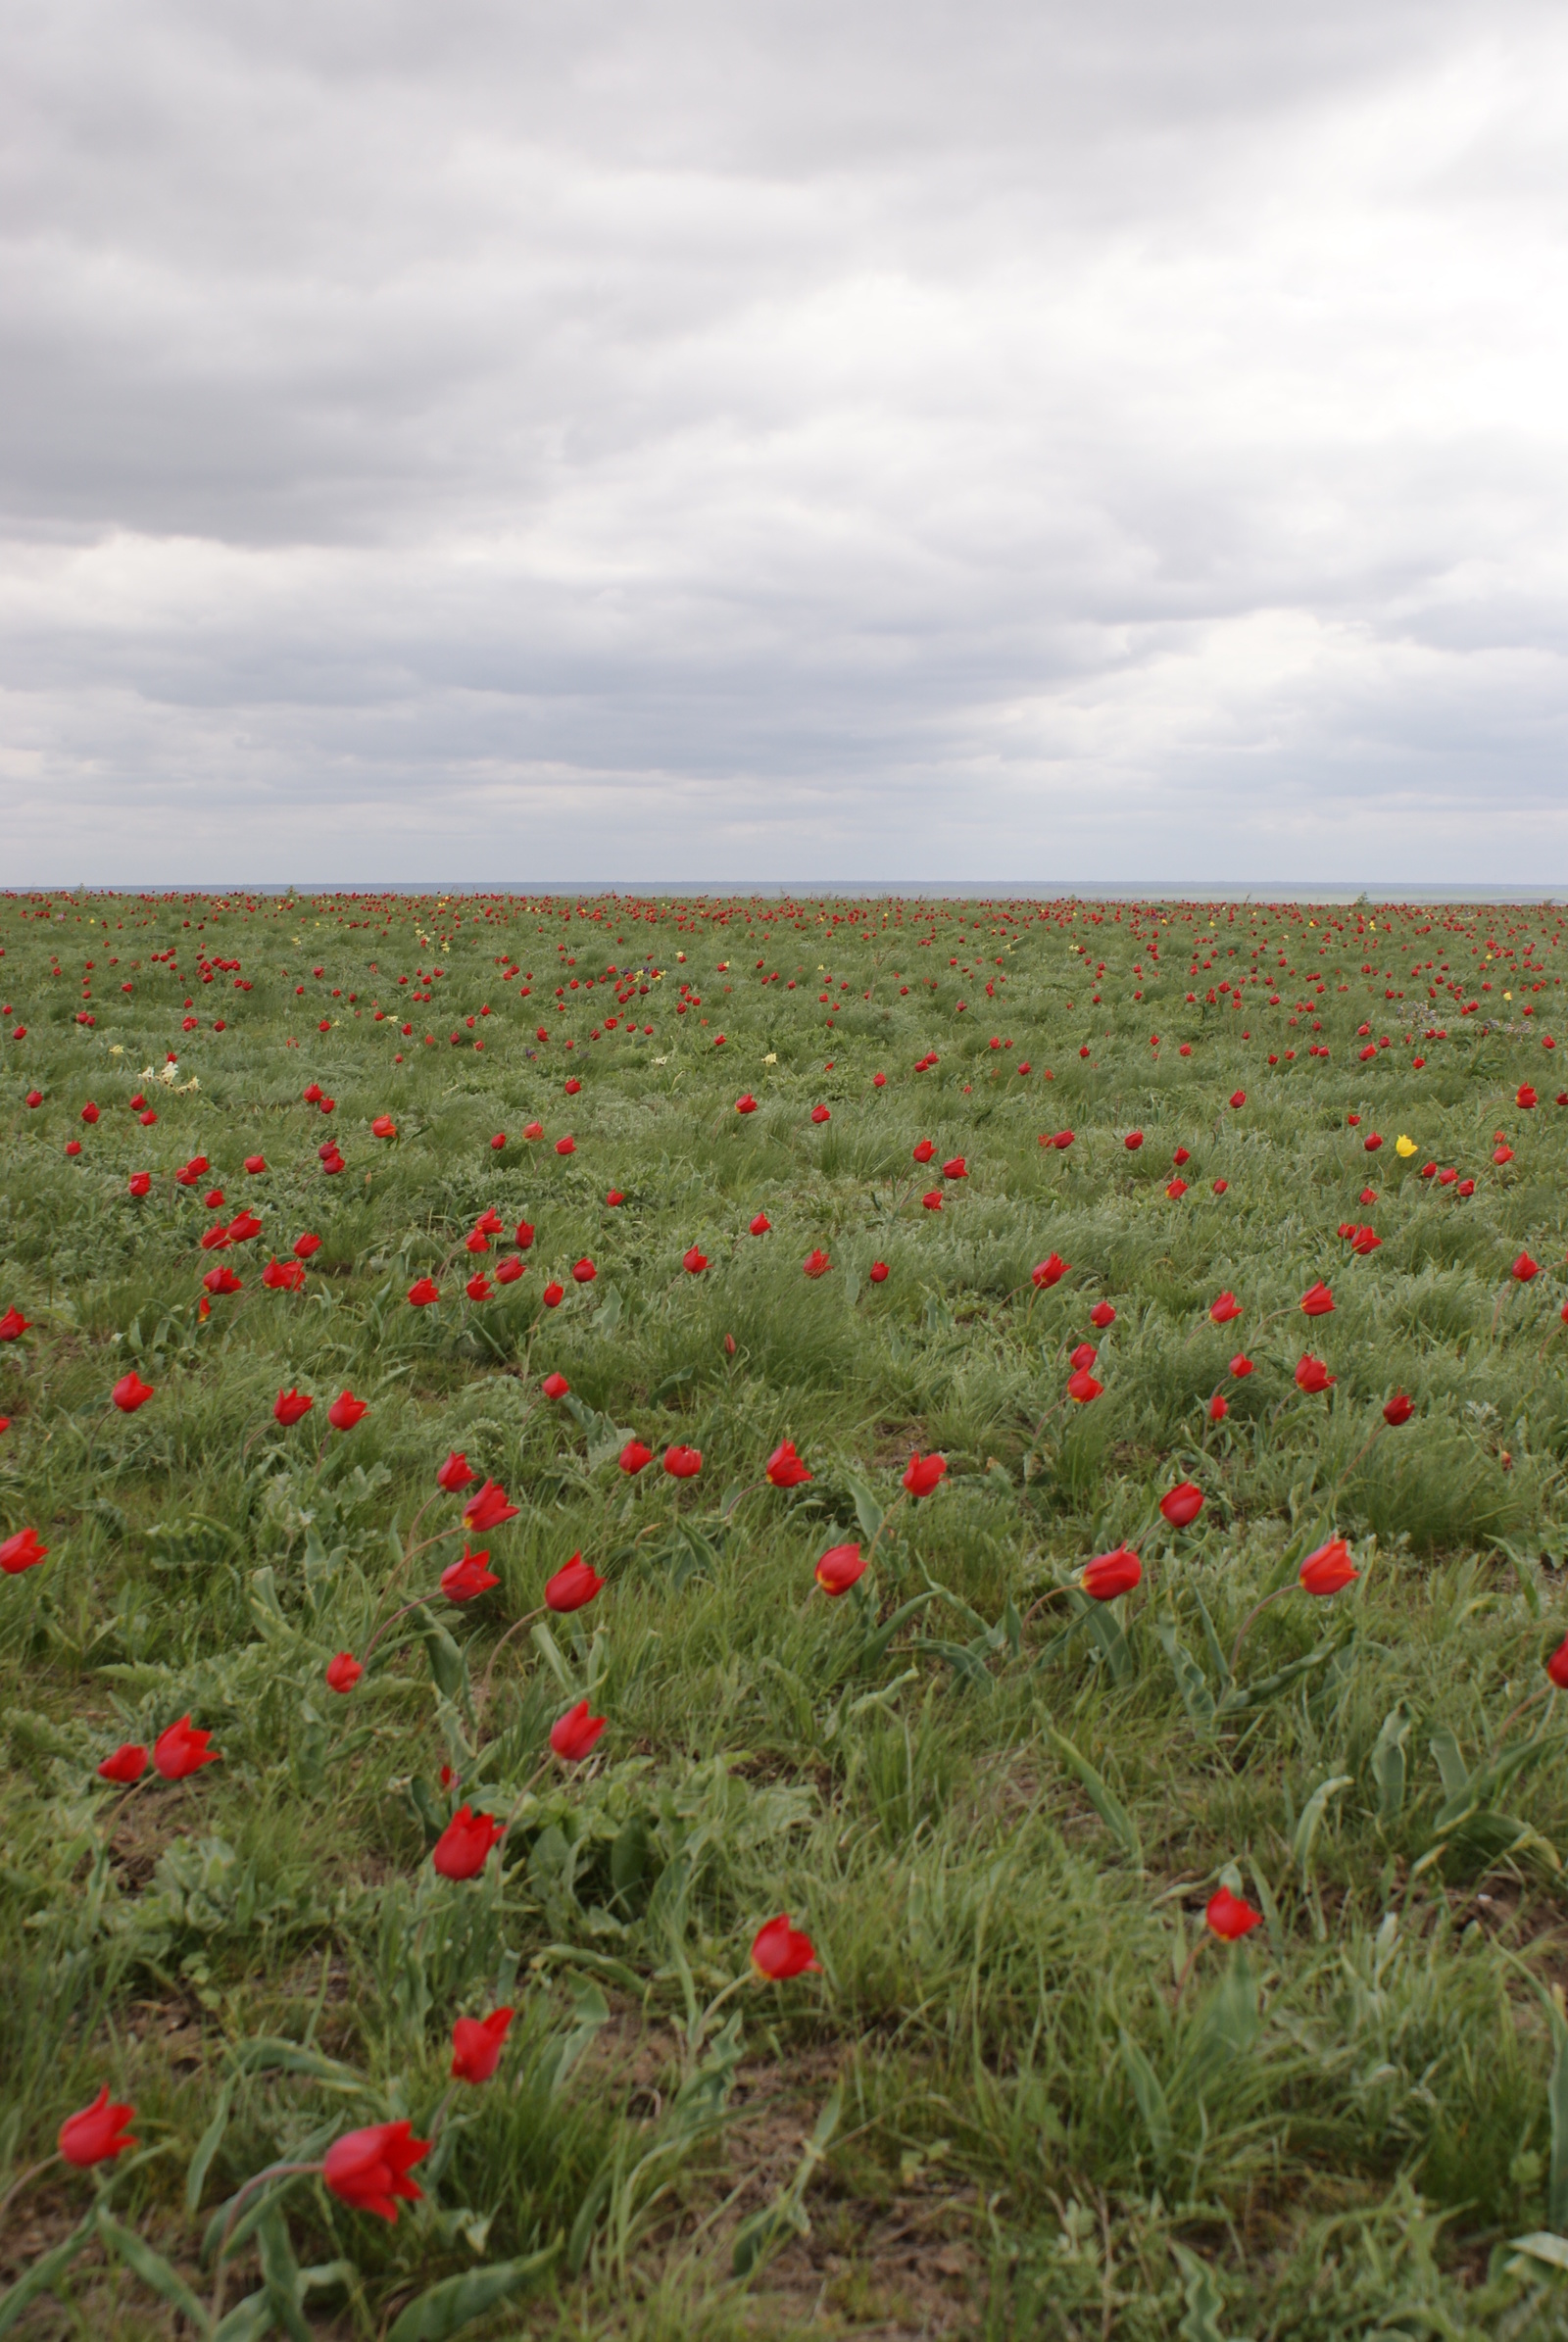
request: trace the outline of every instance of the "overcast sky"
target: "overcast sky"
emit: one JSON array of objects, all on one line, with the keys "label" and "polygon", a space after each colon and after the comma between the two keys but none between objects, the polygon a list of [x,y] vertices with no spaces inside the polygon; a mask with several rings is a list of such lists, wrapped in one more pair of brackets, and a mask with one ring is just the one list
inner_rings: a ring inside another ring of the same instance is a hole
[{"label": "overcast sky", "polygon": [[1568,883],[1568,11],[1502,0],[890,0],[533,2],[9,0],[0,9],[0,869],[5,883],[924,879]]}]

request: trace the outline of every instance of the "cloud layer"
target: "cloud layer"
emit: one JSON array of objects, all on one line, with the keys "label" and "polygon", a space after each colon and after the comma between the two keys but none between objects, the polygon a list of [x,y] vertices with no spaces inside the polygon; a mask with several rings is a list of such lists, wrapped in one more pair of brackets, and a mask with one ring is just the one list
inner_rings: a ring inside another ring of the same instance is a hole
[{"label": "cloud layer", "polygon": [[414,879],[1309,879],[1568,882],[1568,324],[1560,295],[1567,233],[1568,27],[1550,7],[1330,0],[1306,13],[1240,5],[700,6],[270,7],[63,0],[9,21],[9,126],[0,147],[0,762],[11,882]]}]

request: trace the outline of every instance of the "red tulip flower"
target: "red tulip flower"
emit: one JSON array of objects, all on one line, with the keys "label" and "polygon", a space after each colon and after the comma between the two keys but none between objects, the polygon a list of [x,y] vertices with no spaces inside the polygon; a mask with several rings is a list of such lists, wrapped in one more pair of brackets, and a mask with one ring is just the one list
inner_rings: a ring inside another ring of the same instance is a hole
[{"label": "red tulip flower", "polygon": [[1158,1509],[1166,1521],[1174,1528],[1181,1529],[1188,1527],[1197,1517],[1204,1502],[1203,1492],[1191,1481],[1184,1481],[1172,1488],[1160,1499]]},{"label": "red tulip flower", "polygon": [[682,1266],[690,1275],[699,1275],[704,1272],[709,1264],[707,1255],[703,1253],[698,1245],[694,1243],[682,1256]]},{"label": "red tulip flower", "polygon": [[1242,1380],[1254,1372],[1254,1363],[1244,1353],[1236,1353],[1229,1362],[1229,1370],[1232,1376]]},{"label": "red tulip flower", "polygon": [[516,1281],[525,1273],[524,1264],[514,1255],[509,1255],[498,1264],[496,1271],[496,1280],[498,1284],[505,1286]]},{"label": "red tulip flower", "polygon": [[518,1516],[520,1508],[510,1504],[504,1487],[487,1477],[476,1494],[468,1500],[463,1511],[463,1520],[469,1529],[479,1533],[488,1532]]},{"label": "red tulip flower", "polygon": [[932,1190],[923,1195],[921,1199],[923,1207],[930,1211],[940,1211],[943,1207],[943,1197],[941,1190]]},{"label": "red tulip flower", "polygon": [[1231,1322],[1244,1312],[1233,1292],[1226,1290],[1221,1293],[1210,1306],[1208,1313],[1213,1323],[1221,1325]]},{"label": "red tulip flower", "polygon": [[811,1107],[810,1118],[813,1124],[824,1124],[831,1119],[830,1109],[824,1104],[819,1102]]},{"label": "red tulip flower", "polygon": [[416,1307],[429,1306],[439,1300],[439,1288],[429,1275],[420,1278],[409,1289],[407,1297],[410,1304]]},{"label": "red tulip flower", "polygon": [[621,1450],[618,1460],[618,1468],[629,1477],[634,1477],[642,1472],[653,1459],[654,1451],[635,1439],[631,1439]]},{"label": "red tulip flower", "polygon": [[491,1849],[503,1832],[489,1813],[475,1814],[466,1803],[460,1807],[438,1838],[432,1851],[432,1865],[438,1875],[454,1881],[465,1880],[473,1877],[483,1868]]},{"label": "red tulip flower", "polygon": [[42,1562],[50,1549],[39,1541],[36,1531],[29,1526],[22,1529],[0,1543],[0,1572],[9,1575],[20,1575]]},{"label": "red tulip flower", "polygon": [[372,1120],[370,1127],[372,1135],[381,1140],[391,1140],[397,1138],[397,1127],[391,1114],[383,1113]]},{"label": "red tulip flower", "polygon": [[903,1476],[903,1486],[911,1497],[922,1498],[933,1492],[948,1470],[946,1457],[935,1453],[923,1456],[916,1452],[910,1456]]},{"label": "red tulip flower", "polygon": [[533,1224],[521,1219],[516,1225],[514,1233],[515,1242],[519,1249],[526,1250],[532,1246],[535,1237],[535,1229]]},{"label": "red tulip flower", "polygon": [[1227,1417],[1229,1410],[1228,1401],[1222,1393],[1216,1392],[1209,1401],[1207,1407],[1207,1416],[1210,1423],[1217,1424]]},{"label": "red tulip flower", "polygon": [[749,1233],[755,1237],[760,1237],[771,1232],[771,1224],[764,1213],[760,1211],[749,1224]]},{"label": "red tulip flower", "polygon": [[476,1303],[486,1300],[491,1296],[494,1290],[488,1277],[482,1271],[466,1281],[465,1290],[467,1298]]},{"label": "red tulip flower", "polygon": [[1298,1582],[1303,1591],[1316,1596],[1332,1596],[1356,1580],[1359,1574],[1350,1559],[1348,1545],[1342,1537],[1335,1536],[1303,1560],[1298,1573]]},{"label": "red tulip flower", "polygon": [[1229,1103],[1233,1109],[1239,1109],[1245,1105],[1247,1094],[1242,1090],[1238,1090],[1230,1096]]},{"label": "red tulip flower", "polygon": [[922,1165],[928,1162],[934,1157],[936,1150],[934,1143],[928,1139],[921,1139],[912,1149],[912,1159],[917,1163]]},{"label": "red tulip flower", "polygon": [[1101,1301],[1094,1306],[1089,1313],[1091,1322],[1098,1330],[1102,1331],[1107,1328],[1115,1321],[1117,1313],[1112,1305],[1104,1301]]},{"label": "red tulip flower", "polygon": [[279,1391],[273,1404],[274,1418],[281,1428],[288,1428],[301,1420],[313,1407],[314,1399],[292,1388],[287,1391]]},{"label": "red tulip flower", "polygon": [[335,1693],[346,1694],[354,1688],[364,1673],[363,1665],[349,1651],[341,1651],[329,1662],[325,1672],[325,1682]]},{"label": "red tulip flower", "polygon": [[966,1159],[961,1155],[951,1159],[942,1166],[943,1177],[950,1181],[956,1181],[967,1177]]},{"label": "red tulip flower", "polygon": [[1094,1344],[1085,1342],[1080,1343],[1070,1352],[1070,1362],[1075,1371],[1080,1371],[1090,1368],[1096,1363],[1098,1352]]},{"label": "red tulip flower", "polygon": [[1224,1942],[1236,1942],[1262,1923],[1262,1915],[1222,1886],[1209,1901],[1205,1910],[1205,1920],[1211,1931]]},{"label": "red tulip flower", "polygon": [[409,2170],[427,2154],[430,2142],[413,2136],[411,2123],[407,2120],[375,2125],[346,2133],[331,2144],[323,2161],[322,2177],[327,2187],[345,2203],[395,2223],[398,2200],[419,2200],[423,2191],[408,2177]]},{"label": "red tulip flower", "polygon": [[576,1552],[547,1583],[544,1594],[546,1606],[553,1612],[564,1615],[575,1612],[594,1600],[606,1582]]},{"label": "red tulip flower", "polygon": [[564,1296],[564,1289],[558,1282],[552,1281],[543,1289],[542,1299],[544,1307],[552,1309],[560,1305]]},{"label": "red tulip flower", "polygon": [[453,1450],[439,1467],[435,1476],[440,1487],[449,1493],[456,1493],[472,1483],[476,1476],[468,1465],[466,1454]]},{"label": "red tulip flower", "polygon": [[112,2103],[105,2084],[92,2104],[67,2119],[59,2130],[57,2143],[62,2156],[78,2169],[87,2169],[105,2161],[112,2161],[122,2151],[139,2143],[124,2127],[136,2116],[132,2105]]},{"label": "red tulip flower", "polygon": [[559,1372],[553,1372],[542,1379],[541,1389],[544,1395],[552,1400],[559,1400],[569,1393],[570,1388],[568,1380]]},{"label": "red tulip flower", "polygon": [[684,1480],[696,1477],[702,1471],[702,1452],[683,1444],[675,1443],[666,1447],[663,1459],[663,1470],[675,1480]]},{"label": "red tulip flower", "polygon": [[226,1264],[221,1264],[205,1273],[202,1283],[208,1293],[216,1297],[231,1294],[242,1289],[242,1282]]},{"label": "red tulip flower", "polygon": [[568,1156],[574,1153],[575,1149],[574,1139],[568,1134],[556,1142],[555,1150],[559,1156]]},{"label": "red tulip flower", "polygon": [[1558,1689],[1568,1688],[1568,1636],[1545,1662],[1545,1671],[1551,1683]]},{"label": "red tulip flower", "polygon": [[306,1231],[296,1240],[292,1248],[296,1256],[302,1260],[312,1257],[321,1246],[321,1240],[318,1235]]},{"label": "red tulip flower", "polygon": [[488,1570],[488,1550],[469,1551],[466,1548],[460,1560],[448,1565],[441,1573],[439,1581],[442,1592],[455,1603],[466,1602],[500,1583],[499,1578]]},{"label": "red tulip flower", "polygon": [[775,1488],[786,1489],[810,1482],[812,1475],[798,1453],[792,1440],[783,1440],[769,1458],[765,1468],[765,1477]]},{"label": "red tulip flower", "polygon": [[586,1284],[594,1281],[597,1275],[596,1265],[591,1259],[585,1256],[574,1263],[570,1271],[573,1281],[579,1284]]},{"label": "red tulip flower", "polygon": [[367,1402],[362,1401],[346,1389],[327,1408],[327,1420],[334,1430],[345,1432],[355,1427],[368,1411]]},{"label": "red tulip flower", "polygon": [[1398,1391],[1384,1404],[1383,1413],[1385,1422],[1392,1428],[1396,1428],[1408,1421],[1413,1411],[1413,1402],[1402,1391]]},{"label": "red tulip flower", "polygon": [[1144,1133],[1140,1130],[1136,1130],[1127,1134],[1124,1139],[1124,1147],[1130,1151],[1135,1151],[1142,1147],[1144,1141]]},{"label": "red tulip flower", "polygon": [[872,1263],[868,1272],[868,1278],[871,1283],[878,1284],[885,1282],[890,1272],[888,1264],[880,1259]]},{"label": "red tulip flower", "polygon": [[792,1927],[787,1913],[782,1913],[759,1929],[752,1946],[751,1959],[759,1975],[769,1981],[783,1981],[808,1972],[821,1972],[809,1935]]},{"label": "red tulip flower", "polygon": [[453,2058],[451,2072],[453,2077],[477,2085],[489,2080],[495,2073],[514,2012],[510,2006],[503,2006],[483,2020],[458,2018],[453,2026]]},{"label": "red tulip flower", "polygon": [[12,1342],[18,1340],[31,1325],[14,1305],[0,1317],[0,1342]]},{"label": "red tulip flower", "polygon": [[1305,1353],[1295,1371],[1295,1379],[1299,1389],[1306,1394],[1319,1394],[1327,1391],[1337,1379],[1329,1374],[1325,1362]]},{"label": "red tulip flower", "polygon": [[582,1086],[581,1081],[575,1075],[567,1078],[564,1085],[564,1093],[568,1096],[575,1096],[580,1094]]},{"label": "red tulip flower", "polygon": [[827,1252],[814,1246],[806,1257],[803,1263],[804,1274],[808,1278],[813,1279],[819,1278],[830,1271],[832,1264]]},{"label": "red tulip flower", "polygon": [[1109,1601],[1136,1587],[1142,1580],[1142,1566],[1138,1555],[1124,1544],[1113,1550],[1094,1558],[1079,1572],[1077,1581],[1082,1590],[1096,1601]]},{"label": "red tulip flower", "polygon": [[737,1099],[735,1109],[739,1114],[748,1115],[758,1110],[758,1102],[752,1094],[748,1093]]},{"label": "red tulip flower", "polygon": [[297,1260],[283,1263],[270,1259],[263,1272],[262,1283],[267,1290],[294,1292],[302,1290],[305,1282],[305,1265]]},{"label": "red tulip flower", "polygon": [[185,1717],[165,1729],[154,1742],[153,1761],[163,1779],[172,1781],[187,1778],[206,1765],[220,1760],[220,1752],[210,1749],[211,1730],[192,1728],[189,1713]]},{"label": "red tulip flower", "polygon": [[135,1412],[154,1395],[154,1388],[143,1383],[133,1369],[118,1380],[111,1392],[112,1401],[116,1408],[126,1415]]},{"label": "red tulip flower", "polygon": [[866,1564],[861,1555],[858,1543],[848,1543],[829,1548],[819,1558],[813,1574],[816,1582],[830,1597],[838,1597],[850,1589],[863,1574]]},{"label": "red tulip flower", "polygon": [[582,1762],[591,1752],[603,1731],[607,1719],[590,1715],[586,1698],[561,1716],[552,1727],[549,1735],[552,1749],[563,1763]]},{"label": "red tulip flower", "polygon": [[1522,1251],[1512,1264],[1510,1274],[1515,1281],[1526,1284],[1532,1281],[1539,1273],[1539,1265],[1526,1251]]},{"label": "red tulip flower", "polygon": [[146,1771],[149,1758],[147,1749],[140,1744],[123,1743],[101,1762],[96,1769],[98,1778],[118,1785],[129,1785],[138,1781]]},{"label": "red tulip flower", "polygon": [[1031,1280],[1036,1290],[1047,1290],[1054,1286],[1069,1270],[1069,1266],[1055,1251],[1052,1251],[1045,1260],[1037,1264],[1031,1272]]},{"label": "red tulip flower", "polygon": [[1102,1393],[1103,1386],[1086,1369],[1080,1369],[1069,1377],[1066,1386],[1067,1395],[1079,1404],[1088,1404]]},{"label": "red tulip flower", "polygon": [[128,1191],[131,1195],[139,1197],[145,1196],[149,1193],[151,1184],[151,1174],[147,1172],[138,1172],[130,1175],[128,1181]]},{"label": "red tulip flower", "polygon": [[1313,1284],[1302,1297],[1299,1305],[1303,1313],[1313,1318],[1332,1313],[1335,1306],[1331,1291],[1320,1279]]}]

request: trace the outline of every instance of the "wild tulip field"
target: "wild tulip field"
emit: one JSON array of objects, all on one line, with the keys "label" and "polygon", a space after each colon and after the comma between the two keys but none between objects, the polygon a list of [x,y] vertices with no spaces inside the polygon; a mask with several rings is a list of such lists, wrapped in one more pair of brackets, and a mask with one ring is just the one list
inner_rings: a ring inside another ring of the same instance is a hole
[{"label": "wild tulip field", "polygon": [[0,1927],[0,2335],[586,2336],[1543,2337],[1568,2320],[1567,1607],[1564,922],[1550,907],[230,896],[10,898],[0,904],[4,1175],[0,1208],[0,1624],[7,1762]]}]

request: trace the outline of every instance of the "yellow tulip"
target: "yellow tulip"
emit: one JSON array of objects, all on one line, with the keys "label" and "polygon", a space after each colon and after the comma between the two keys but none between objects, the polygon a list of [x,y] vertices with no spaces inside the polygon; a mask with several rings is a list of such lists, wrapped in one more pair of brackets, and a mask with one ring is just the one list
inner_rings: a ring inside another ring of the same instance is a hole
[{"label": "yellow tulip", "polygon": [[1417,1150],[1415,1142],[1405,1135],[1400,1134],[1396,1143],[1397,1154],[1401,1157],[1408,1157],[1414,1154]]}]

